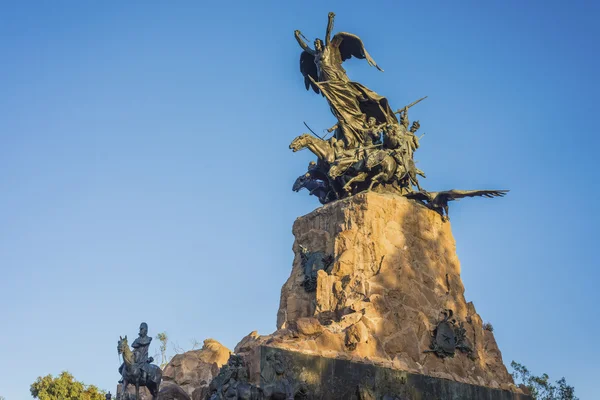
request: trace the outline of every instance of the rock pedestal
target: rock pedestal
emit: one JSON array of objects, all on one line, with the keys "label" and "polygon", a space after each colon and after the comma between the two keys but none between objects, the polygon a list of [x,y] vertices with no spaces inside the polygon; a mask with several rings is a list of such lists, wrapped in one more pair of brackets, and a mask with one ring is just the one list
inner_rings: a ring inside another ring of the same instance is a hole
[{"label": "rock pedestal", "polygon": [[[482,398],[515,399],[528,398],[514,383],[505,366],[491,330],[486,330],[473,304],[466,301],[450,223],[443,222],[439,214],[412,200],[400,196],[370,192],[361,194],[326,205],[296,220],[293,227],[295,256],[291,274],[282,289],[276,332],[267,336],[252,334],[242,340],[235,350],[238,356],[223,381],[246,382],[259,387],[274,386],[273,382],[265,382],[265,369],[280,369],[278,380],[300,393],[308,386],[307,398],[339,398],[326,387],[336,385],[335,380],[324,382],[321,377],[331,378],[330,371],[322,375],[323,368],[334,360],[360,372],[366,364],[379,369],[378,376],[397,376],[389,381],[413,382],[412,391],[402,393],[403,399],[430,398],[435,393],[459,393],[439,398]],[[338,381],[356,387],[362,379],[358,373]],[[284,351],[286,363],[265,356],[270,351]],[[312,372],[301,365],[321,365]],[[230,378],[243,370],[243,379]],[[355,398],[369,398],[365,393]],[[424,385],[434,391],[421,390]],[[383,387],[379,377],[376,386]],[[321,393],[310,396],[310,390]],[[384,395],[375,393],[373,399]],[[467,393],[480,393],[473,397]]]},{"label": "rock pedestal", "polygon": [[530,396],[515,385],[503,362],[491,329],[486,329],[473,304],[466,302],[455,246],[449,223],[443,222],[439,214],[414,201],[395,195],[370,192],[328,204],[296,220],[293,227],[295,256],[290,277],[282,288],[276,331],[270,335],[262,336],[254,332],[243,338],[220,370],[229,352],[216,342],[210,340],[201,353],[189,352],[173,360],[164,371],[165,384],[175,385],[179,391],[195,400],[243,399],[248,400],[281,399],[319,399],[392,400],[445,399],[531,400]]},{"label": "rock pedestal", "polygon": [[[375,363],[410,372],[493,388],[514,389],[514,383],[505,366],[492,332],[483,328],[482,320],[472,303],[467,303],[460,274],[460,267],[450,223],[442,221],[440,215],[416,202],[400,196],[372,193],[365,193],[324,206],[296,220],[293,230],[296,239],[293,247],[295,254],[291,276],[283,286],[277,320],[278,329],[289,329],[298,333],[298,338],[280,346],[288,349],[323,356]],[[462,326],[472,352],[456,351],[454,357],[440,357],[431,350],[433,332],[445,313]],[[307,256],[315,253],[331,259],[326,269],[317,271],[316,287],[314,291],[305,290]]]}]

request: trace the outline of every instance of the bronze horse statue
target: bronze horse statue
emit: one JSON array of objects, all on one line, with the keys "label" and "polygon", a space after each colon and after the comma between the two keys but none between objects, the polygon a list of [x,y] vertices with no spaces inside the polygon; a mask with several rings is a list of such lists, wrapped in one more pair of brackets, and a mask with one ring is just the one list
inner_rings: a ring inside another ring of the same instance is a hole
[{"label": "bronze horse statue", "polygon": [[123,355],[124,365],[122,372],[123,383],[121,392],[119,397],[123,400],[129,384],[135,385],[136,389],[136,399],[139,399],[139,387],[143,386],[147,387],[151,394],[153,400],[157,400],[162,378],[162,370],[157,366],[146,362],[140,363],[135,362],[133,354],[128,345],[127,336],[119,339],[118,346],[118,351],[119,355]]},{"label": "bronze horse statue", "polygon": [[305,133],[297,137],[293,140],[289,146],[289,148],[296,152],[305,148],[307,148],[320,159],[324,160],[328,163],[333,163],[335,159],[335,154],[334,149],[332,145],[329,141],[317,138]]},{"label": "bronze horse statue", "polygon": [[425,174],[415,166],[414,161],[410,158],[403,163],[399,163],[392,155],[393,152],[382,150],[377,150],[370,154],[366,161],[366,168],[370,171],[378,172],[371,178],[371,183],[368,190],[371,190],[375,184],[391,183],[396,180],[402,183],[402,187],[408,188],[408,192],[412,192],[409,186],[414,185],[421,191],[417,176],[418,175],[425,177]]}]

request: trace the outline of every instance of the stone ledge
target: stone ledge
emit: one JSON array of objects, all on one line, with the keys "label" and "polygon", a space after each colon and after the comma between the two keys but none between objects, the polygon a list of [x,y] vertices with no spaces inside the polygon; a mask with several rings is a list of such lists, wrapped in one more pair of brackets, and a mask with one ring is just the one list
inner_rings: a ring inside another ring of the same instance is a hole
[{"label": "stone ledge", "polygon": [[265,346],[260,346],[260,356],[261,388],[273,384],[271,380],[267,382],[264,377],[270,374],[266,371],[273,369],[273,360],[277,360],[286,369],[282,379],[285,384],[304,388],[305,399],[318,400],[373,400],[377,399],[398,400],[533,400],[531,396],[515,392],[457,382],[452,380],[411,373],[378,366],[371,364],[311,355]]}]

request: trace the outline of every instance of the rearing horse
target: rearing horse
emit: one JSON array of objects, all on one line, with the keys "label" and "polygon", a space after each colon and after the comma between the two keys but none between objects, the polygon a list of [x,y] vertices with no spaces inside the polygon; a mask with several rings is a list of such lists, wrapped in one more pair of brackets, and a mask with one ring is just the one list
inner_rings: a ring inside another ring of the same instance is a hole
[{"label": "rearing horse", "polygon": [[329,163],[333,163],[335,159],[335,155],[333,147],[329,141],[324,140],[317,138],[305,133],[295,138],[290,144],[289,148],[296,152],[305,148],[307,148],[319,158]]},{"label": "rearing horse", "polygon": [[418,175],[425,177],[424,173],[416,167],[412,159],[408,159],[408,165],[399,164],[389,151],[381,150],[377,150],[368,157],[366,163],[367,169],[379,171],[376,175],[371,178],[371,183],[368,190],[371,190],[375,184],[381,184],[391,182],[396,178],[401,181],[405,179],[408,185],[413,184],[421,191],[417,176]]},{"label": "rearing horse", "polygon": [[127,340],[127,336],[119,339],[118,346],[118,353],[123,355],[124,362],[125,366],[122,371],[123,382],[121,393],[119,397],[123,399],[129,384],[134,384],[136,388],[136,399],[139,399],[139,386],[146,386],[150,392],[153,400],[157,400],[162,377],[162,371],[158,366],[147,363],[136,363],[133,354],[130,349]]}]

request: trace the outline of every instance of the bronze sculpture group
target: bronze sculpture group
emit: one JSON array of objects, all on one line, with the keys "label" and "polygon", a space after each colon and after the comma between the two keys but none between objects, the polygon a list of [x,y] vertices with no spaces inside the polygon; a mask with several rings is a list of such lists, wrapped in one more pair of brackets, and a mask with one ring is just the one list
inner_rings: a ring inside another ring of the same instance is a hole
[{"label": "bronze sculpture group", "polygon": [[366,59],[369,64],[382,71],[366,50],[360,38],[350,33],[340,32],[331,37],[335,14],[330,11],[324,43],[321,39],[314,40],[314,48],[309,47],[300,31],[295,31],[295,37],[303,51],[300,57],[300,68],[306,88],[324,96],[338,122],[326,132],[334,134],[328,140],[306,133],[294,138],[289,147],[295,152],[306,148],[317,156],[317,161],[309,164],[307,172],[297,178],[293,186],[294,192],[305,188],[324,204],[367,190],[397,193],[421,202],[441,215],[447,221],[448,201],[464,197],[482,196],[487,197],[503,196],[508,191],[500,190],[452,191],[432,193],[422,190],[418,177],[425,177],[425,173],[416,167],[413,153],[420,147],[417,132],[420,127],[419,121],[409,122],[408,109],[425,98],[424,97],[394,112],[386,99],[357,82],[350,81],[341,64],[352,57]]},{"label": "bronze sculpture group", "polygon": [[[306,173],[298,177],[293,186],[294,191],[307,190],[324,204],[348,197],[363,191],[393,192],[420,202],[440,214],[443,220],[448,220],[448,202],[466,197],[500,197],[506,195],[507,190],[485,190],[429,192],[421,188],[418,177],[425,177],[425,173],[416,167],[413,154],[419,147],[419,121],[409,122],[408,110],[427,97],[422,98],[393,112],[387,99],[357,82],[350,81],[341,64],[352,57],[366,60],[371,65],[382,71],[369,54],[358,36],[343,32],[332,35],[335,14],[329,12],[325,40],[315,39],[313,49],[304,41],[301,31],[295,30],[295,37],[301,48],[300,67],[306,88],[324,96],[338,122],[326,131],[333,135],[328,139],[305,133],[295,138],[289,146],[294,152],[307,148],[317,156],[317,161],[310,162]],[[228,394],[246,393],[241,398],[292,398],[303,391],[302,387],[288,380],[281,367],[281,360],[272,357],[273,372],[264,388],[257,388],[247,382],[243,361],[233,356],[210,385],[209,399],[234,398]],[[163,373],[147,353],[152,339],[148,334],[148,324],[141,323],[138,338],[132,343],[133,351],[129,348],[127,336],[121,337],[118,343],[118,353],[123,356],[123,362],[118,371],[121,375],[121,389],[117,394],[117,399],[128,400],[127,389],[129,384],[135,385],[136,399],[139,399],[139,386],[147,386],[153,400],[157,400]],[[449,310],[435,329],[430,351],[441,357],[453,356],[456,349],[470,354],[471,349],[465,338],[464,328],[453,319]],[[326,269],[333,260],[331,256],[320,252],[311,252],[302,248],[302,263],[305,275],[303,285],[307,292],[316,291],[316,275],[319,270]],[[105,397],[110,400],[112,396],[109,392]]]},{"label": "bronze sculpture group", "polygon": [[117,399],[122,400],[128,399],[127,392],[127,388],[129,384],[135,385],[136,391],[135,399],[139,399],[139,390],[140,386],[145,386],[151,394],[153,400],[157,400],[162,378],[162,370],[157,365],[151,364],[154,360],[148,356],[148,351],[152,338],[148,336],[148,327],[146,323],[141,323],[139,331],[139,335],[132,344],[133,351],[130,350],[127,337],[120,337],[117,348],[118,354],[123,356],[123,363],[118,370],[122,377],[121,383],[122,387],[121,391],[117,393]]}]

